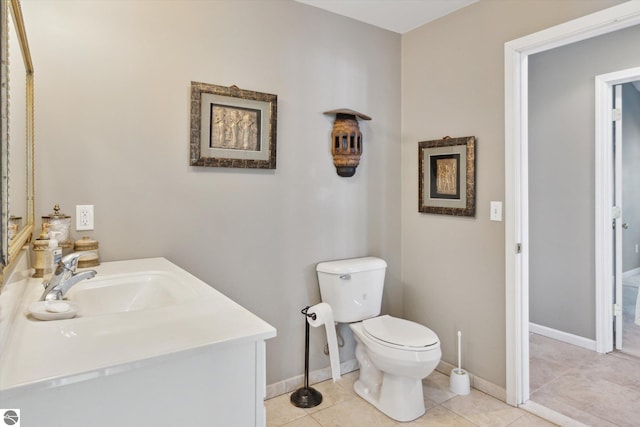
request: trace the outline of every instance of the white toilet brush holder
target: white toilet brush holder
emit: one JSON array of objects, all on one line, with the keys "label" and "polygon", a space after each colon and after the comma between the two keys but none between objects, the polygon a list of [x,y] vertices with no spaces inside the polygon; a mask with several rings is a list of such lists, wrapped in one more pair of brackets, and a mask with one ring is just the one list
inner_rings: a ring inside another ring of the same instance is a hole
[{"label": "white toilet brush holder", "polygon": [[470,381],[468,373],[465,369],[455,368],[451,370],[450,379],[450,390],[454,393],[458,395],[468,395],[470,392]]},{"label": "white toilet brush holder", "polygon": [[461,331],[458,331],[458,367],[453,369],[450,374],[450,391],[458,395],[468,395],[470,392],[470,380],[469,375],[467,371],[461,368]]}]

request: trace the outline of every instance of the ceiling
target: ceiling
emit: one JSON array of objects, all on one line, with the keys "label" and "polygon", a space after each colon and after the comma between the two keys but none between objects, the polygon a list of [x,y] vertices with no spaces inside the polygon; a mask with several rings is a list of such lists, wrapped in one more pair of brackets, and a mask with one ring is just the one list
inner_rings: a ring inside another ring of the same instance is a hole
[{"label": "ceiling", "polygon": [[474,3],[479,0],[296,0],[296,1],[316,7],[401,34],[405,33],[431,21]]}]

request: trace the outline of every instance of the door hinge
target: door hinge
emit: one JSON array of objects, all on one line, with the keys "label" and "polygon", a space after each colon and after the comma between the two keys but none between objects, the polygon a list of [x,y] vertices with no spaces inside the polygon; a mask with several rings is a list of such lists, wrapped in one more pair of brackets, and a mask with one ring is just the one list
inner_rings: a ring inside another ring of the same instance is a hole
[{"label": "door hinge", "polygon": [[612,121],[617,121],[621,120],[622,116],[622,112],[620,108],[616,108],[612,109]]},{"label": "door hinge", "polygon": [[613,206],[611,209],[611,216],[613,219],[617,219],[621,218],[621,208],[617,206]]},{"label": "door hinge", "polygon": [[617,317],[622,315],[622,311],[621,306],[620,304],[613,304],[613,315]]},{"label": "door hinge", "polygon": [[521,243],[517,243],[516,246],[516,254],[520,254],[522,250],[522,246]]}]

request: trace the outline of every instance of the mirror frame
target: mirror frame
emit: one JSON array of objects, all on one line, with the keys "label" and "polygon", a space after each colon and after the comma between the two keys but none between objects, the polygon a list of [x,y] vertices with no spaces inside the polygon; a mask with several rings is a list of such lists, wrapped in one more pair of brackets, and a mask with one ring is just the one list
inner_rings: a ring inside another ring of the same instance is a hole
[{"label": "mirror frame", "polygon": [[[34,113],[34,70],[24,24],[23,17],[19,0],[2,0],[2,43],[0,47],[2,60],[1,77],[1,90],[0,97],[2,101],[0,106],[2,119],[1,130],[0,162],[2,181],[0,187],[0,214],[1,218],[0,227],[2,238],[0,249],[0,264],[2,268],[0,275],[0,285],[3,281],[4,272],[16,258],[16,256],[24,246],[30,242],[34,227]],[[9,67],[8,48],[9,14],[12,17],[21,50],[26,72],[26,172],[27,187],[25,196],[27,203],[26,223],[10,242],[8,238],[9,210],[8,190],[9,186],[8,166],[9,142]]]}]

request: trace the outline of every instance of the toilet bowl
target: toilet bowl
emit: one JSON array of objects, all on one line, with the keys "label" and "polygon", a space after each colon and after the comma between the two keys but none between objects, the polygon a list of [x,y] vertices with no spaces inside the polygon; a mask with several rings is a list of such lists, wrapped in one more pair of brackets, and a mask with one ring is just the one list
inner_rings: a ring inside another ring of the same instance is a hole
[{"label": "toilet bowl", "polygon": [[437,335],[425,326],[406,320],[386,315],[349,324],[356,340],[356,358],[360,366],[360,375],[354,386],[356,393],[387,415],[398,421],[412,421],[425,413],[422,383],[422,379],[428,376],[439,363],[441,356],[440,344]]},{"label": "toilet bowl", "polygon": [[353,384],[356,393],[388,416],[399,421],[410,421],[421,416],[425,411],[422,387],[422,380],[434,370],[441,358],[440,344],[437,335],[425,326],[406,320],[380,314],[385,274],[387,265],[384,260],[374,257],[363,257],[319,263],[316,267],[322,300],[332,307],[334,321],[341,323],[348,323],[356,339],[356,358],[360,367],[360,378]]}]

